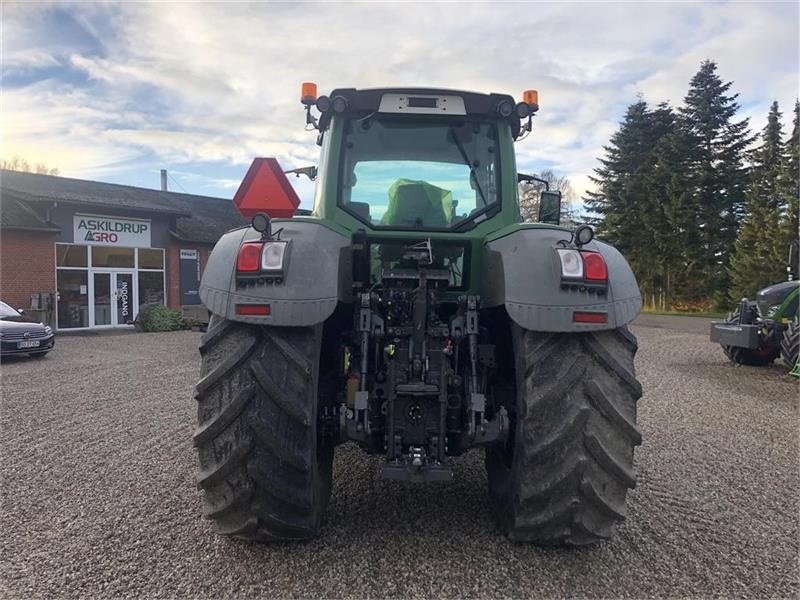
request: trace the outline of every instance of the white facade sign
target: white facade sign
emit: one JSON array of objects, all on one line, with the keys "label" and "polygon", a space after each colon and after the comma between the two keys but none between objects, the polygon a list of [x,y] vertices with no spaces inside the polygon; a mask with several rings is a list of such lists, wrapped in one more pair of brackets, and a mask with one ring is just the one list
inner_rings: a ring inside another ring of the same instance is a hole
[{"label": "white facade sign", "polygon": [[180,259],[186,259],[193,260],[198,258],[198,251],[190,249],[180,249]]},{"label": "white facade sign", "polygon": [[130,247],[151,247],[151,220],[144,220],[92,215],[85,215],[75,214],[73,218],[74,232],[74,243],[79,244]]}]

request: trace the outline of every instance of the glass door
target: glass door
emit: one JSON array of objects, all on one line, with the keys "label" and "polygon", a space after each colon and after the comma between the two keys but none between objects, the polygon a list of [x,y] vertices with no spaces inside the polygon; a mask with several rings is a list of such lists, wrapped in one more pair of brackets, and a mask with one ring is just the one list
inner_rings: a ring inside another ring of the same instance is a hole
[{"label": "glass door", "polygon": [[114,278],[115,299],[114,314],[114,321],[115,325],[121,325],[132,324],[134,316],[133,272],[118,272],[113,274]]},{"label": "glass door", "polygon": [[96,327],[111,326],[120,326],[132,324],[135,316],[134,272],[103,272],[93,271],[92,276],[93,289],[92,294],[92,311],[94,319],[92,325]]},{"label": "glass door", "polygon": [[112,303],[111,280],[112,274],[107,272],[95,272],[92,274],[93,280],[93,292],[92,296],[93,304],[93,314],[94,318],[93,323],[94,326],[108,326],[112,324]]}]

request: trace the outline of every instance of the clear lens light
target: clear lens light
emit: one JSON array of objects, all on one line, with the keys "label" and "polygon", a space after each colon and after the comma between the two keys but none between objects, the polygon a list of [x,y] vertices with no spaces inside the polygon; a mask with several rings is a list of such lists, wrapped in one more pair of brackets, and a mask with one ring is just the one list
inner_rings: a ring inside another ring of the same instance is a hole
[{"label": "clear lens light", "polygon": [[262,270],[269,271],[277,271],[282,270],[285,251],[286,246],[286,242],[269,242],[265,244],[262,254]]},{"label": "clear lens light", "polygon": [[561,265],[562,276],[566,278],[583,278],[583,262],[579,253],[577,250],[567,249],[558,249],[558,254]]}]

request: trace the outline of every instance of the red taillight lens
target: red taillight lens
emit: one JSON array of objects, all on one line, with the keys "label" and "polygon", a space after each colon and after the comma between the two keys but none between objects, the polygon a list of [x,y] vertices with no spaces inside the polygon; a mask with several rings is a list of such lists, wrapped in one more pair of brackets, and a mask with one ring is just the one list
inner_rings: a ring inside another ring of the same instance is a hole
[{"label": "red taillight lens", "polygon": [[264,244],[260,242],[248,242],[241,245],[238,255],[237,262],[237,272],[256,273],[260,270],[261,255]]},{"label": "red taillight lens", "polygon": [[587,281],[607,281],[608,277],[608,273],[606,264],[601,254],[597,252],[585,251],[580,251],[584,265],[584,276]]}]

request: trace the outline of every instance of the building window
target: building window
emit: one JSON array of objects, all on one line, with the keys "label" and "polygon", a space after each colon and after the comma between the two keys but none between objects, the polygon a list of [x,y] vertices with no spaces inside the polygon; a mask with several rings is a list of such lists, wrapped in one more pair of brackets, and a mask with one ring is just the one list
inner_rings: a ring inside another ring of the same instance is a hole
[{"label": "building window", "polygon": [[140,271],[138,274],[139,300],[140,306],[151,304],[164,304],[164,276],[162,271]]},{"label": "building window", "polygon": [[93,267],[120,268],[134,268],[135,264],[134,252],[135,248],[105,247],[107,246],[92,246],[91,261]]},{"label": "building window", "polygon": [[138,269],[163,269],[164,265],[163,250],[159,249],[152,249],[138,248]]},{"label": "building window", "polygon": [[56,244],[57,318],[57,326],[61,329],[101,326],[118,326],[132,323],[138,313],[139,306],[150,304],[165,304],[164,249]]},{"label": "building window", "polygon": [[58,328],[68,328],[89,327],[88,271],[84,270],[57,270],[58,306]]},{"label": "building window", "polygon": [[56,244],[57,267],[87,267],[88,263],[87,258],[87,247],[80,245]]}]

